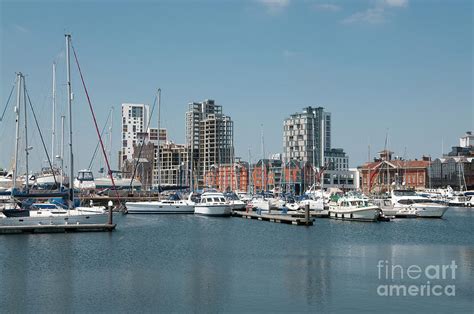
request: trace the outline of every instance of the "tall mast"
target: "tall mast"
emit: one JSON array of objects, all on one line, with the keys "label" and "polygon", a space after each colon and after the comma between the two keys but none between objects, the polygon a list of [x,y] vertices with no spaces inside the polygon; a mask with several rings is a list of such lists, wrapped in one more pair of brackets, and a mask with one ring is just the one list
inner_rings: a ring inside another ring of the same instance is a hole
[{"label": "tall mast", "polygon": [[55,135],[56,129],[55,131],[56,125],[56,78],[55,80],[56,74],[56,66],[55,62],[53,62],[52,69],[52,132],[51,151],[51,155],[53,160],[53,164],[54,164],[55,154]]},{"label": "tall mast", "polygon": [[28,191],[29,187],[29,177],[28,179],[29,171],[29,166],[28,168],[29,158],[28,136],[27,117],[27,110],[26,93],[26,89],[24,77],[23,75],[23,91],[24,111],[24,123],[25,151],[25,163],[26,167],[25,186],[26,191]]},{"label": "tall mast", "polygon": [[69,154],[70,152],[69,160],[70,164],[69,183],[69,207],[71,210],[74,206],[74,183],[73,154],[72,131],[73,126],[72,123],[72,92],[71,87],[70,64],[70,47],[71,35],[66,33],[66,45],[67,77],[67,97],[68,101],[69,121]]},{"label": "tall mast", "polygon": [[14,164],[13,175],[13,185],[11,193],[13,197],[14,191],[16,187],[17,176],[18,170],[18,160],[19,138],[19,130],[20,108],[20,97],[22,72],[19,73],[17,73],[17,100],[16,105],[14,109],[16,116],[15,140]]},{"label": "tall mast", "polygon": [[252,192],[252,180],[251,163],[251,155],[250,146],[248,149],[249,164],[248,169],[248,193],[251,194]]},{"label": "tall mast", "polygon": [[61,117],[61,154],[60,158],[61,164],[61,170],[60,183],[61,189],[62,191],[64,180],[64,139],[65,131],[64,133],[65,128],[64,119],[65,121],[65,117],[63,114]]},{"label": "tall mast", "polygon": [[158,129],[157,131],[158,135],[157,154],[157,175],[158,187],[158,191],[159,191],[161,184],[161,176],[160,157],[160,117],[161,97],[161,89],[159,88],[157,93],[158,101],[158,111],[157,115],[158,121]]},{"label": "tall mast", "polygon": [[108,153],[109,157],[109,160],[112,160],[111,156],[112,146],[112,136],[113,122],[114,112],[114,108],[112,105],[111,112],[111,120],[109,128],[109,149]]},{"label": "tall mast", "polygon": [[261,141],[262,157],[261,174],[261,182],[262,194],[266,189],[266,185],[264,188],[264,161],[265,157],[264,146],[264,138],[263,123],[261,126]]}]

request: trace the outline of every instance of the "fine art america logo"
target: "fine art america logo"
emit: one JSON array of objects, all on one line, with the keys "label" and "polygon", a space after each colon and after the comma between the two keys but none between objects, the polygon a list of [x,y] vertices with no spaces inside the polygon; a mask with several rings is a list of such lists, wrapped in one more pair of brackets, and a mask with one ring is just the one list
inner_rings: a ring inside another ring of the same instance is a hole
[{"label": "fine art america logo", "polygon": [[412,265],[406,266],[390,263],[386,260],[379,260],[377,264],[378,274],[378,278],[381,283],[377,288],[377,295],[383,296],[455,296],[455,286],[453,283],[456,278],[456,271],[457,266],[454,260],[449,264],[438,264],[422,266],[418,265]]}]

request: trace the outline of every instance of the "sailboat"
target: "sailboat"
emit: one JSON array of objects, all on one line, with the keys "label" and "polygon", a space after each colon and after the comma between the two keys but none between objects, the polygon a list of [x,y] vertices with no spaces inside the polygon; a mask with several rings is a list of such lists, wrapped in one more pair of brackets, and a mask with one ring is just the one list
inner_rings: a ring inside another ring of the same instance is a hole
[{"label": "sailboat", "polygon": [[[37,174],[35,179],[35,184],[38,189],[53,189],[58,188],[63,185],[67,183],[68,178],[63,175],[63,171],[59,168],[54,166],[54,160],[59,158],[62,162],[63,156],[61,155],[55,155],[56,141],[56,119],[57,121],[56,112],[56,64],[57,63],[53,62],[52,73],[52,123],[51,156],[53,159],[53,167],[42,167],[41,173]],[[64,134],[64,129],[62,131]]]},{"label": "sailboat", "polygon": [[[159,214],[182,213],[194,213],[195,209],[195,203],[191,200],[192,192],[187,200],[176,199],[161,200],[155,201],[133,202],[126,202],[125,205],[127,209],[127,213],[132,214]],[[158,179],[158,187],[159,189],[161,184],[160,161],[160,141],[158,137],[157,167]],[[161,95],[161,89],[158,89],[157,95],[158,101],[158,133],[160,128],[160,117]]]},{"label": "sailboat", "polygon": [[[23,84],[24,89],[24,76],[19,72],[17,82],[17,107],[15,108],[16,116],[15,166],[13,173],[13,185],[10,206],[2,211],[5,217],[0,218],[0,225],[5,226],[21,226],[44,225],[84,224],[101,223],[110,223],[110,217],[106,212],[106,208],[98,206],[85,207],[75,206],[74,193],[74,189],[70,187],[68,201],[67,205],[61,202],[35,203],[30,204],[26,201],[20,201],[15,198],[16,184],[18,164],[19,124],[20,92]],[[69,113],[69,132],[70,166],[69,187],[73,186],[73,177],[72,122],[72,98],[70,70],[70,55],[71,35],[66,34],[67,83],[67,89]],[[25,116],[26,114],[26,99],[25,101]],[[25,124],[25,134],[26,132],[26,122]],[[24,138],[27,139],[27,133]],[[29,180],[27,175],[26,181]],[[26,187],[29,186],[27,181]],[[27,148],[27,140],[25,142]],[[29,150],[25,149],[26,153]],[[25,161],[28,162],[28,157]]]}]

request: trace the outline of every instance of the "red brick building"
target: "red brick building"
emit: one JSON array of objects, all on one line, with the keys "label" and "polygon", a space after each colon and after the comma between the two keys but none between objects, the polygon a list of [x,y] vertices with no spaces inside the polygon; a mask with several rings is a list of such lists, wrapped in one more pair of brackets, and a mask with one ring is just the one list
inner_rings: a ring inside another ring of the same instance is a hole
[{"label": "red brick building", "polygon": [[420,160],[412,160],[392,159],[392,152],[385,150],[379,153],[380,157],[372,162],[366,163],[358,168],[360,175],[360,187],[363,193],[378,193],[388,191],[393,188],[402,186],[406,188],[415,189],[419,189],[427,187],[428,179],[428,172],[430,164],[430,158],[424,157]]},{"label": "red brick building", "polygon": [[222,165],[214,167],[207,171],[204,177],[204,181],[205,186],[210,188],[214,188],[221,192],[232,191],[247,191],[249,183],[248,179],[248,163],[242,162],[237,162],[233,164]]}]

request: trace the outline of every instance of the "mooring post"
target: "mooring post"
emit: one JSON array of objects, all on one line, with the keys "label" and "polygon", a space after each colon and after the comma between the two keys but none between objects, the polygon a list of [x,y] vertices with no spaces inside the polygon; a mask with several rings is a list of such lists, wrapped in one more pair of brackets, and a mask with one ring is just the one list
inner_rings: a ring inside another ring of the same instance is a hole
[{"label": "mooring post", "polygon": [[268,206],[268,211],[270,215],[271,213],[271,203],[269,199],[267,202]]},{"label": "mooring post", "polygon": [[305,219],[306,225],[309,225],[309,204],[305,204]]},{"label": "mooring post", "polygon": [[112,211],[113,203],[110,199],[108,202],[109,217],[108,215],[108,224],[111,225],[113,224],[113,221],[112,216],[113,218]]}]

